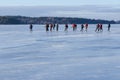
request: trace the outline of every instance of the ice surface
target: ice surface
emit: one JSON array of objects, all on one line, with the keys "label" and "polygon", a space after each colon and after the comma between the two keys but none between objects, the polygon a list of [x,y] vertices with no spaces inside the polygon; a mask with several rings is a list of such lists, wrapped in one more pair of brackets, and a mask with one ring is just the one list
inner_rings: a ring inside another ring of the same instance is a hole
[{"label": "ice surface", "polygon": [[29,25],[0,25],[0,80],[120,80],[120,29],[120,25],[118,24],[113,24],[111,28],[111,32],[107,32],[107,25],[103,25],[103,27],[104,31],[99,33],[94,32],[96,25],[89,25],[89,27],[88,32],[80,32],[80,25],[78,25],[78,27],[77,31],[73,32],[71,27],[69,24],[69,28],[68,32],[64,32],[64,25],[60,25],[60,29],[58,32],[54,31],[50,32],[46,32],[45,29],[44,25],[34,25],[33,31],[31,33],[29,30]]}]

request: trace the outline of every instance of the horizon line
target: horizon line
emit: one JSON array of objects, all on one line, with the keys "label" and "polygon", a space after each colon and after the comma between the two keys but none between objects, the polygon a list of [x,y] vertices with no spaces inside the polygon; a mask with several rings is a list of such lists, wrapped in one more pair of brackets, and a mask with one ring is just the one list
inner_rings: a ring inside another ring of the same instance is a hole
[{"label": "horizon line", "polygon": [[74,17],[69,16],[71,17],[65,16],[67,17],[63,16],[36,16],[38,17],[34,16],[28,16],[16,15],[0,15],[0,17],[6,17],[4,16],[9,17],[26,17],[37,18],[42,17],[46,17],[50,18],[48,17],[53,18],[53,17],[56,18],[54,17],[59,18],[77,18],[86,19],[97,20],[101,20],[112,21],[116,21],[114,22],[119,21],[120,21],[120,20],[113,20],[101,19],[96,19],[98,18],[94,19],[96,18],[90,18],[80,17],[76,17],[72,16]]}]

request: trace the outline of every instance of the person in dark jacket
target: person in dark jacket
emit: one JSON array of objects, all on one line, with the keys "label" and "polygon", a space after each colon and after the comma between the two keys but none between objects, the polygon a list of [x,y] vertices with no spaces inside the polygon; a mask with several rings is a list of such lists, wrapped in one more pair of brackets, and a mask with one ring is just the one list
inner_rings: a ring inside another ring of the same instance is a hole
[{"label": "person in dark jacket", "polygon": [[109,23],[108,25],[108,31],[110,31],[110,29],[111,25]]},{"label": "person in dark jacket", "polygon": [[84,26],[85,25],[81,24],[81,30],[83,33]]},{"label": "person in dark jacket", "polygon": [[59,28],[59,24],[57,24],[56,26],[56,30],[57,32]]},{"label": "person in dark jacket", "polygon": [[33,29],[33,25],[31,23],[29,29],[30,27],[30,31],[34,30]]},{"label": "person in dark jacket", "polygon": [[46,31],[49,31],[49,24],[46,24],[45,29],[46,27]]},{"label": "person in dark jacket", "polygon": [[68,24],[65,24],[65,30],[63,31],[67,31],[68,29]]}]

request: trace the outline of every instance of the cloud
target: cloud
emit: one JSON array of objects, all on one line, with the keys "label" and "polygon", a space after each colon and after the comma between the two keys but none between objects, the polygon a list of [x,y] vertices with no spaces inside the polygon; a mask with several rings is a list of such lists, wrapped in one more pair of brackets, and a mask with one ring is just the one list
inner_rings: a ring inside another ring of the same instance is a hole
[{"label": "cloud", "polygon": [[120,7],[111,6],[97,5],[83,5],[79,6],[30,6],[14,7],[16,6],[12,7],[0,7],[0,15],[14,15],[29,16],[36,17],[45,16],[49,16],[64,17],[77,17],[90,18],[101,19],[114,20],[118,20],[120,16],[119,17],[120,11]]}]

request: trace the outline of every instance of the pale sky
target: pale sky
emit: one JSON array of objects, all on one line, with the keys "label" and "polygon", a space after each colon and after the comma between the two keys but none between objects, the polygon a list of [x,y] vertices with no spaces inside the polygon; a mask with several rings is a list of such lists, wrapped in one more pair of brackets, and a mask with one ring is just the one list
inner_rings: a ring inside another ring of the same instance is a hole
[{"label": "pale sky", "polygon": [[114,20],[120,20],[120,0],[0,0],[0,16],[11,15],[18,15],[25,16],[40,17],[44,16],[67,17],[75,17],[84,18],[97,19]]},{"label": "pale sky", "polygon": [[62,5],[67,6],[74,6],[78,5],[76,6],[83,5],[120,5],[120,0],[0,0],[0,6],[37,6],[46,5],[44,6],[53,5],[58,5],[56,6],[61,5],[64,6]]}]

